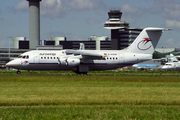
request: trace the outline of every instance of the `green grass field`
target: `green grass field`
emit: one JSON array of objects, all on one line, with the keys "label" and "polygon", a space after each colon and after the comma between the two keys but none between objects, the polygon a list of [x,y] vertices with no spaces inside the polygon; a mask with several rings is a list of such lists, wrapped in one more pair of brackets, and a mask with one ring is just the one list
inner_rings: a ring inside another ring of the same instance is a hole
[{"label": "green grass field", "polygon": [[180,119],[180,78],[178,72],[114,72],[92,72],[88,75],[76,75],[70,72],[65,72],[41,71],[28,72],[22,71],[22,75],[16,75],[14,71],[1,71],[0,76],[0,119],[64,119],[112,119],[159,119]]}]

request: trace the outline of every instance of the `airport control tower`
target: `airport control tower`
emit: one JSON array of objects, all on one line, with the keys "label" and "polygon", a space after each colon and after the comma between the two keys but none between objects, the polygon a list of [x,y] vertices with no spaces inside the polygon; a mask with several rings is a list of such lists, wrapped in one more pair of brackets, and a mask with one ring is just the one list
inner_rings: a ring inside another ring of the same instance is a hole
[{"label": "airport control tower", "polygon": [[109,12],[108,13],[109,18],[108,21],[105,22],[104,27],[104,28],[113,30],[117,29],[115,30],[123,28],[128,28],[129,26],[129,24],[121,21],[122,12],[121,12],[117,10],[113,10]]},{"label": "airport control tower", "polygon": [[29,1],[29,43],[30,41],[29,46],[30,44],[29,48],[32,49],[36,49],[36,45],[37,47],[40,43],[40,4],[41,0],[26,0]]},{"label": "airport control tower", "polygon": [[106,29],[110,29],[111,31],[111,49],[114,50],[118,50],[123,49],[127,47],[132,43],[142,30],[143,29],[137,28],[131,28],[129,27],[129,23],[127,23],[123,21],[121,21],[122,12],[121,12],[118,10],[113,10],[109,12],[108,11],[109,20],[105,22],[104,27]]},{"label": "airport control tower", "polygon": [[104,27],[106,29],[110,29],[111,31],[111,49],[116,50],[122,49],[121,45],[120,32],[121,29],[129,28],[129,24],[125,22],[121,21],[122,12],[121,12],[117,10],[113,10],[109,12],[108,13],[109,18],[108,21],[105,22]]}]

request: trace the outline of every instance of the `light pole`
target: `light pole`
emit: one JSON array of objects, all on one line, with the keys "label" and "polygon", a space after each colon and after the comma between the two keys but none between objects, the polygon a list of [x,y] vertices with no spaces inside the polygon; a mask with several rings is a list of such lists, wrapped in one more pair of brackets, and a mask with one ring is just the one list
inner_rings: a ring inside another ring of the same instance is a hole
[{"label": "light pole", "polygon": [[162,47],[163,53],[162,52],[164,58],[164,47]]},{"label": "light pole", "polygon": [[[10,40],[9,41],[9,61],[10,59]],[[8,37],[9,39],[12,39],[12,37]]]}]

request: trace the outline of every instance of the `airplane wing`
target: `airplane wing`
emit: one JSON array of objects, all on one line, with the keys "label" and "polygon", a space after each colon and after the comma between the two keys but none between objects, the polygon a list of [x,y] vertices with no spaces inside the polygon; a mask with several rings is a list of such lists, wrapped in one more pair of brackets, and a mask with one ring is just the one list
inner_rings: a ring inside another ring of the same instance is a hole
[{"label": "airplane wing", "polygon": [[68,54],[81,55],[84,57],[89,58],[103,58],[103,55],[99,54],[94,51],[93,52],[89,51],[77,50],[66,50],[65,52]]}]

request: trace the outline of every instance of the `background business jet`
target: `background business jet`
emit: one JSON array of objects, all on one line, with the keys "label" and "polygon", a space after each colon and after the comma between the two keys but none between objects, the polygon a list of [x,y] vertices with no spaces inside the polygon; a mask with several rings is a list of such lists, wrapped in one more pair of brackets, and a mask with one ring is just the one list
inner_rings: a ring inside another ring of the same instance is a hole
[{"label": "background business jet", "polygon": [[20,74],[20,70],[71,70],[79,74],[87,74],[88,71],[97,70],[109,70],[118,68],[131,65],[142,62],[153,59],[152,58],[152,54],[159,40],[162,33],[162,31],[167,30],[163,28],[145,28],[138,36],[130,46],[122,50],[84,50],[84,47],[80,50],[34,50],[21,54],[20,57],[9,62],[5,65],[8,67],[18,69],[17,74]]}]

